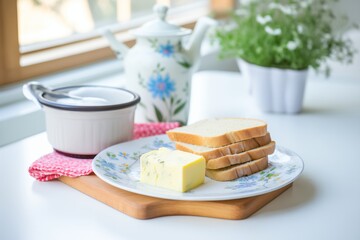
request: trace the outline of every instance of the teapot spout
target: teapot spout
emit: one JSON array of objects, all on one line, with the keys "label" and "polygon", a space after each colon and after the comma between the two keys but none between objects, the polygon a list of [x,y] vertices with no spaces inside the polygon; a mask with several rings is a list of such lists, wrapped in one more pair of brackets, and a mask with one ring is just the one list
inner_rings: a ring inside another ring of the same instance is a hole
[{"label": "teapot spout", "polygon": [[184,48],[187,53],[193,64],[193,66],[198,64],[196,63],[198,63],[200,59],[200,55],[201,45],[209,27],[217,25],[217,21],[208,17],[201,17],[197,22],[195,26],[194,31],[185,47]]},{"label": "teapot spout", "polygon": [[113,50],[116,55],[118,59],[123,59],[129,49],[126,45],[116,39],[113,33],[109,30],[106,30],[102,32],[103,37],[105,37],[109,43],[110,44],[110,48]]}]

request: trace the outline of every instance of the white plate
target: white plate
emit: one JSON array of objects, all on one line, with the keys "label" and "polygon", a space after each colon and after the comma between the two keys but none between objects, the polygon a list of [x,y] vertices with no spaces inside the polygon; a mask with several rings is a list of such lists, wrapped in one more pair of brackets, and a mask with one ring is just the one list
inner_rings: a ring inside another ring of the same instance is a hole
[{"label": "white plate", "polygon": [[184,193],[174,191],[148,185],[140,182],[140,165],[139,157],[144,153],[162,147],[174,148],[174,146],[165,134],[122,143],[109,147],[98,154],[94,159],[92,163],[93,170],[98,177],[108,183],[118,188],[139,194],[160,198],[176,200],[207,201],[237,199],[264,194],[278,189],[289,184],[295,180],[303,170],[304,165],[302,159],[295,153],[283,147],[277,146],[274,154],[269,156],[269,167],[258,173],[231,181],[225,182],[216,181],[206,178],[204,184],[194,189]]}]

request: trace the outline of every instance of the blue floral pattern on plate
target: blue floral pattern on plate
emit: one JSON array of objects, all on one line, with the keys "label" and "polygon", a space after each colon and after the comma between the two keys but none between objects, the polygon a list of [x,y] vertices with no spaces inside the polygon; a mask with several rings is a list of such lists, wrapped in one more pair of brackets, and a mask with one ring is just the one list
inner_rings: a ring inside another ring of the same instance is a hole
[{"label": "blue floral pattern on plate", "polygon": [[174,144],[170,141],[166,135],[159,135],[118,144],[108,148],[99,153],[94,159],[92,163],[93,170],[97,176],[106,182],[118,188],[139,194],[161,198],[177,200],[205,201],[226,200],[244,198],[264,194],[276,190],[293,182],[300,174],[304,167],[302,159],[295,153],[283,147],[277,146],[274,154],[269,156],[269,167],[258,173],[231,181],[225,182],[219,182],[206,178],[205,183],[197,188],[187,192],[183,193],[173,191],[148,185],[140,182],[140,169],[139,158],[144,153],[162,147],[174,148]]}]

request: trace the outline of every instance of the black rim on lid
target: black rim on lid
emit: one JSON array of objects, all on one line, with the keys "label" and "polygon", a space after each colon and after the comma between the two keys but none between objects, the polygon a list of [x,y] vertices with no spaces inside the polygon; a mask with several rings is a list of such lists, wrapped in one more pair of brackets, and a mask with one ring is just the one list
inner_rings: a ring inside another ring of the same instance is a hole
[{"label": "black rim on lid", "polygon": [[140,96],[137,94],[133,92],[126,89],[121,88],[117,88],[105,86],[85,85],[80,85],[78,86],[72,86],[53,89],[53,91],[60,91],[69,89],[73,89],[85,87],[98,88],[104,88],[113,89],[126,92],[133,96],[133,99],[127,102],[117,104],[105,105],[84,106],[80,105],[70,105],[52,101],[46,98],[47,93],[39,93],[37,97],[38,101],[42,104],[49,107],[54,108],[71,111],[101,111],[116,110],[125,108],[133,106],[140,102]]}]

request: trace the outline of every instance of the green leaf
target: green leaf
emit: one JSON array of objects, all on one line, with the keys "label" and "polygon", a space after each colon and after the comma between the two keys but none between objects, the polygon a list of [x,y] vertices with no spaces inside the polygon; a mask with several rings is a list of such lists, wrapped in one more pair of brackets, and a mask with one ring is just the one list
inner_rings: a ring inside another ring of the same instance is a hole
[{"label": "green leaf", "polygon": [[180,62],[182,61],[177,61],[178,64],[185,68],[190,68],[191,66],[192,65],[188,62],[184,61]]},{"label": "green leaf", "polygon": [[186,102],[181,103],[176,109],[175,109],[173,114],[175,115],[178,114],[182,109],[183,111],[184,106],[185,108]]},{"label": "green leaf", "polygon": [[158,121],[161,122],[163,121],[163,116],[160,110],[154,105],[153,104],[156,115]]}]

